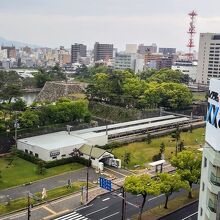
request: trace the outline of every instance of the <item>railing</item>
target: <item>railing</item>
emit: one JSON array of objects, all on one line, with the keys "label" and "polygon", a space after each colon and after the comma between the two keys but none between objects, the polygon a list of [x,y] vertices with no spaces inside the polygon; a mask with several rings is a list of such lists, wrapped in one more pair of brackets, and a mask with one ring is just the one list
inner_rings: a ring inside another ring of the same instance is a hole
[{"label": "railing", "polygon": [[216,213],[216,203],[215,203],[210,199],[209,198],[208,207],[212,213],[213,212]]},{"label": "railing", "polygon": [[220,177],[215,176],[214,173],[211,173],[210,178],[210,180],[214,185],[219,186],[220,186]]}]

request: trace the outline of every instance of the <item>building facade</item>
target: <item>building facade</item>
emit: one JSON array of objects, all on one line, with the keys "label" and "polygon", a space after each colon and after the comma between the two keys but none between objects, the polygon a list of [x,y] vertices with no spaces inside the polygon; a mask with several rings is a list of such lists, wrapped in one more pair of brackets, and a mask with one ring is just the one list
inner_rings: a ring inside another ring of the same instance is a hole
[{"label": "building facade", "polygon": [[220,76],[220,34],[210,33],[201,33],[200,36],[199,48],[198,59],[198,68],[197,79],[197,83],[205,84],[209,84],[210,79],[213,78],[219,78]]},{"label": "building facade", "polygon": [[195,81],[196,81],[197,77],[197,62],[195,61],[180,60],[180,61],[173,62],[175,63],[172,65],[172,69],[174,70],[178,70],[182,72],[184,74],[188,74],[191,79]]},{"label": "building facade", "polygon": [[82,44],[79,44],[75,43],[75,44],[71,46],[71,63],[77,63],[81,57],[86,57],[87,53],[87,46]]},{"label": "building facade", "polygon": [[218,113],[220,105],[219,101],[220,87],[220,79],[210,79],[210,89],[208,101],[208,111],[206,119],[207,119],[206,128],[205,140],[205,144],[203,148],[203,153],[201,173],[199,201],[198,220],[220,220],[220,197],[218,197],[220,190],[220,140],[219,136],[220,132],[220,117]]},{"label": "building facade", "polygon": [[101,43],[96,42],[94,46],[94,61],[99,61],[101,60],[106,61],[113,58],[113,44],[99,44]]},{"label": "building facade", "polygon": [[161,53],[165,55],[169,55],[177,53],[176,52],[176,48],[159,48],[159,53]]}]

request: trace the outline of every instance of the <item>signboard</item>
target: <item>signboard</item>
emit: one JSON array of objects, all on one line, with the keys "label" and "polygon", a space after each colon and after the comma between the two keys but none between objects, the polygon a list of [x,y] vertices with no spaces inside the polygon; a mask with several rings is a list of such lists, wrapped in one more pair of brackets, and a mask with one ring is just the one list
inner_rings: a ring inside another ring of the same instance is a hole
[{"label": "signboard", "polygon": [[208,144],[212,146],[215,150],[220,151],[220,105],[220,80],[216,79],[212,79],[211,78],[210,83],[208,98],[208,106],[206,120],[206,134],[205,139]]},{"label": "signboard", "polygon": [[99,178],[100,187],[109,191],[113,190],[112,189],[112,184],[111,180],[106,179],[102,177]]},{"label": "signboard", "polygon": [[56,151],[51,151],[50,153],[50,157],[52,157],[60,155],[60,151],[58,150]]}]

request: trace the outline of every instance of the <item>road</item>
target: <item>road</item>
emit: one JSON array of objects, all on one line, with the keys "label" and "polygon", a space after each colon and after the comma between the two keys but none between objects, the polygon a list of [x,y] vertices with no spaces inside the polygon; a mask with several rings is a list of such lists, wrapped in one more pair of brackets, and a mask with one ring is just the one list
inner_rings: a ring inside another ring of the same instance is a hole
[{"label": "road", "polygon": [[[122,201],[121,194],[119,191],[115,193],[108,193],[104,195],[98,197],[89,204],[88,205],[75,210],[74,211],[74,212],[68,214],[68,216],[64,216],[54,219],[57,220],[76,219],[85,220],[89,219],[90,220],[112,220],[121,219],[121,213]],[[139,210],[139,205],[141,204],[142,200],[142,196],[140,195],[134,195],[127,193],[126,198],[127,202],[126,207],[126,218],[124,219],[129,219],[132,215],[138,214]],[[144,209],[145,211],[161,204],[164,204],[165,198],[163,194],[155,197],[152,197],[154,196],[148,197],[148,201]],[[185,193],[182,189],[179,193],[175,193],[170,197],[172,198],[176,197],[178,195]],[[182,211],[186,216],[191,214],[191,209],[187,210]],[[174,218],[169,218],[169,220],[172,219],[181,219],[176,217]],[[70,218],[71,215],[73,215],[73,218]],[[182,215],[184,218],[183,214]]]},{"label": "road", "polygon": [[185,208],[180,209],[177,211],[171,214],[161,218],[158,220],[168,220],[172,219],[187,220],[197,220],[198,210],[198,201],[197,201],[193,203],[184,207]]}]

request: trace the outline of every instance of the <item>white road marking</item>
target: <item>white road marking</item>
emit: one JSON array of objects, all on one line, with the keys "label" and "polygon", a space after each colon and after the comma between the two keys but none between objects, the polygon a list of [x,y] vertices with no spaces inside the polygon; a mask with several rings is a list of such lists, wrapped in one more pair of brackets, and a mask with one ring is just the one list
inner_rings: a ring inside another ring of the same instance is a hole
[{"label": "white road marking", "polygon": [[88,216],[101,211],[108,208],[110,206],[106,206],[106,207],[99,209],[90,213],[84,216]]},{"label": "white road marking", "polygon": [[79,211],[89,207],[93,206],[93,204],[86,206],[76,209],[75,211]]},{"label": "white road marking", "polygon": [[142,196],[141,194],[138,194],[137,197]]},{"label": "white road marking", "polygon": [[151,201],[158,198],[162,196],[164,196],[164,194],[161,194],[161,195],[154,197],[150,199],[147,200],[150,201]]},{"label": "white road marking", "polygon": [[9,218],[11,219],[15,219],[19,217],[25,216],[25,212],[24,214],[19,214],[12,217]]},{"label": "white road marking", "polygon": [[111,198],[106,198],[101,201],[106,201],[110,199]]},{"label": "white road marking", "polygon": [[119,212],[115,212],[117,213],[114,213],[110,215],[100,219],[101,220],[103,220],[111,217],[115,215],[119,214]]},{"label": "white road marking", "polygon": [[76,212],[72,212],[72,213],[67,214],[63,216],[61,216],[57,218],[53,219],[56,220],[87,220],[89,219]]},{"label": "white road marking", "polygon": [[180,220],[186,220],[191,217],[197,214],[198,212],[198,211],[194,213]]},{"label": "white road marking", "polygon": [[118,196],[121,196],[122,194],[123,193],[119,193]]}]

